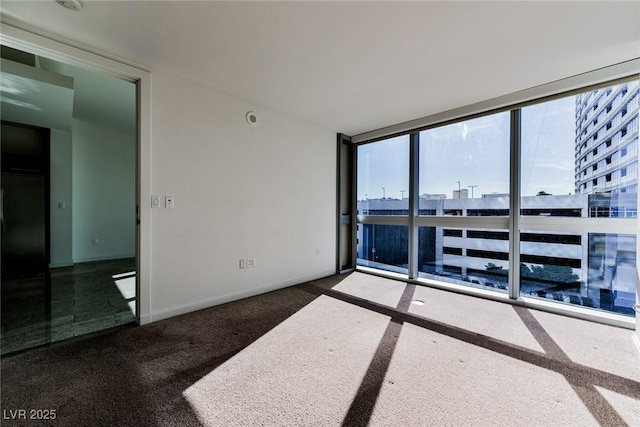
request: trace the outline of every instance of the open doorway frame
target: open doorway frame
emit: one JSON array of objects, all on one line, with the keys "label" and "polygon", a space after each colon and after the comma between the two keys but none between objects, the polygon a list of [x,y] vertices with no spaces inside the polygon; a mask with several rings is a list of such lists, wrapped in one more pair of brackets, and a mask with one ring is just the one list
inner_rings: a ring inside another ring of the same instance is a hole
[{"label": "open doorway frame", "polygon": [[7,22],[3,19],[0,35],[0,41],[3,45],[90,70],[107,74],[136,84],[137,112],[136,205],[137,218],[136,235],[136,324],[143,325],[151,322],[151,230],[151,177],[150,173],[151,149],[151,73],[140,65],[102,53],[88,47],[61,40],[49,34],[42,34],[37,31],[12,22]]}]

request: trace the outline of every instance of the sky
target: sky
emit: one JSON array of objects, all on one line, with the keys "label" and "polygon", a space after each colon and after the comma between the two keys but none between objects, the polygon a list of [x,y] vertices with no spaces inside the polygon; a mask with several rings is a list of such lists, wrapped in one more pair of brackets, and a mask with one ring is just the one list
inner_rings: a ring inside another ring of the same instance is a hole
[{"label": "sky", "polygon": [[[419,194],[446,194],[447,198],[453,198],[453,190],[466,189],[476,197],[490,193],[509,193],[509,111],[420,132],[420,169]],[[522,109],[521,190],[523,196],[534,196],[540,191],[558,195],[574,194],[575,138],[575,96],[564,98],[527,107]],[[395,198],[408,197],[409,175],[409,136],[405,135],[371,144],[360,146],[358,150],[358,199],[388,197]]]}]

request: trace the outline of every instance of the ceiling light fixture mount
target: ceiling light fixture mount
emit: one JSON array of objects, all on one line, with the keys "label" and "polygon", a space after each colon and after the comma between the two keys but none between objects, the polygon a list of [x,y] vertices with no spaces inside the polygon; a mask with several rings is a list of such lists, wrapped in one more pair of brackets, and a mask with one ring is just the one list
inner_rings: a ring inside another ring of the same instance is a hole
[{"label": "ceiling light fixture mount", "polygon": [[56,0],[57,3],[62,6],[69,10],[78,11],[82,8],[83,4],[80,0]]}]

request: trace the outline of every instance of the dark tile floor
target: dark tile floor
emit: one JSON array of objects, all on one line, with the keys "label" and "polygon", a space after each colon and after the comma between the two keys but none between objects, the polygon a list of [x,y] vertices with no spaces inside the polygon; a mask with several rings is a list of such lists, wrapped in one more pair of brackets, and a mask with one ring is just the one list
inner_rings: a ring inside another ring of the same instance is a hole
[{"label": "dark tile floor", "polygon": [[51,269],[49,273],[35,277],[2,281],[1,296],[1,337],[0,350],[2,355],[95,332],[135,321],[135,258],[76,264],[67,268]]}]

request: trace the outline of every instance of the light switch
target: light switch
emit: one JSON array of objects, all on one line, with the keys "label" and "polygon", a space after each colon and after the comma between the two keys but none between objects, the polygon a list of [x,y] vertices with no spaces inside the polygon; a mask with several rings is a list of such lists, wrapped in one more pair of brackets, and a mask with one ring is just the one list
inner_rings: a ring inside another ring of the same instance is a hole
[{"label": "light switch", "polygon": [[166,196],[168,197],[165,197],[165,207],[168,208],[174,208],[175,206],[175,202],[174,197],[170,196]]},{"label": "light switch", "polygon": [[160,197],[158,196],[152,196],[151,199],[151,207],[154,208],[159,208],[160,206]]}]

